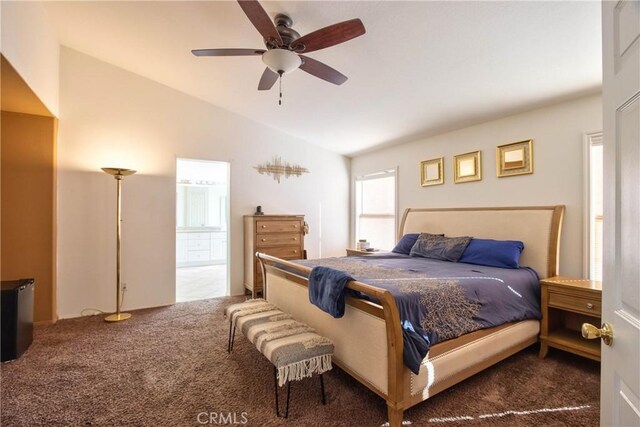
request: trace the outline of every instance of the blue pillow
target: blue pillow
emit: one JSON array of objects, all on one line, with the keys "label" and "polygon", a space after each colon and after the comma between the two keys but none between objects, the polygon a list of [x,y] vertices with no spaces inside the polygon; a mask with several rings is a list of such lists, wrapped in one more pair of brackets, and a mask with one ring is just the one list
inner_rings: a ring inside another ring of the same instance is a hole
[{"label": "blue pillow", "polygon": [[405,234],[392,251],[394,253],[409,255],[412,248],[418,238],[419,233],[408,233],[410,234]]},{"label": "blue pillow", "polygon": [[471,264],[514,269],[519,268],[519,259],[524,247],[523,241],[503,241],[488,239],[479,239],[473,238],[467,247],[458,262]]},{"label": "blue pillow", "polygon": [[413,258],[415,256],[453,262],[458,262],[466,248],[472,239],[471,237],[445,237],[442,235],[435,235],[422,233],[412,248],[410,254]]}]

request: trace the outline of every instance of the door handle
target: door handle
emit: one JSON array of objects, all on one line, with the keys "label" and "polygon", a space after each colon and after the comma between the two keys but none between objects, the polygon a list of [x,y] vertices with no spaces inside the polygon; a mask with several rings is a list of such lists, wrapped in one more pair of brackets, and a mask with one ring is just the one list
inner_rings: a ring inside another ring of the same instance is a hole
[{"label": "door handle", "polygon": [[597,327],[591,324],[587,323],[583,323],[582,328],[582,336],[587,339],[594,339],[601,338],[606,345],[611,346],[613,339],[613,330],[610,324],[606,323],[603,323],[601,328],[597,328]]}]

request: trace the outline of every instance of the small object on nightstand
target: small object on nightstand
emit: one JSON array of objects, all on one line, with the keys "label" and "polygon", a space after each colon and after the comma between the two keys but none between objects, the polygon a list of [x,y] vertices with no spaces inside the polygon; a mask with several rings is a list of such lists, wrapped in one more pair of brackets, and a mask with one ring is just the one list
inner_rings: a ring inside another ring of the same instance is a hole
[{"label": "small object on nightstand", "polygon": [[600,324],[601,312],[601,282],[575,278],[557,276],[540,280],[541,290],[541,305],[542,317],[540,339],[540,359],[547,355],[549,347],[557,348],[598,361],[600,361],[600,340],[589,340],[582,337],[581,332],[581,323],[591,323]]},{"label": "small object on nightstand", "polygon": [[264,211],[263,213],[262,208],[261,206],[257,206],[256,211],[254,214],[255,215],[264,215]]},{"label": "small object on nightstand", "polygon": [[370,247],[370,243],[365,239],[361,239],[357,242],[356,246],[356,250],[361,250],[363,251],[369,248]]}]

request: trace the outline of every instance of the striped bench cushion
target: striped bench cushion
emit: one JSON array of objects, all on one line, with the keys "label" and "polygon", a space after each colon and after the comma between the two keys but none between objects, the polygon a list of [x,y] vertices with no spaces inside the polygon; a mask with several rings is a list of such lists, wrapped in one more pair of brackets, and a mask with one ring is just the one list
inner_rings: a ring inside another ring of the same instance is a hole
[{"label": "striped bench cushion", "polygon": [[251,299],[241,303],[233,304],[225,308],[224,315],[233,325],[237,324],[237,320],[242,317],[271,310],[277,310],[277,308],[272,304],[263,299]]},{"label": "striped bench cushion", "polygon": [[320,336],[309,326],[293,319],[291,315],[283,312],[273,305],[264,300],[256,299],[227,307],[225,314],[230,322],[234,322],[235,325],[260,352],[277,368],[279,387],[288,381],[299,380],[311,376],[315,373],[320,374],[332,369],[331,358],[334,351],[333,343],[327,338]]}]

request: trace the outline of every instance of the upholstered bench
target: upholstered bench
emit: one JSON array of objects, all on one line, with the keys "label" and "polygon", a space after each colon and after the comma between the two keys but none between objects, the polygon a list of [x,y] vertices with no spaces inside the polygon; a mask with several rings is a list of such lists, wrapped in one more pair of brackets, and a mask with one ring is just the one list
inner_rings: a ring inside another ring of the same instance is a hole
[{"label": "upholstered bench", "polygon": [[233,304],[225,309],[225,316],[230,324],[228,344],[228,352],[232,353],[236,329],[240,329],[242,333],[274,366],[275,396],[276,415],[280,417],[279,408],[278,389],[287,383],[287,400],[284,418],[288,418],[291,381],[295,381],[310,377],[315,373],[319,375],[320,379],[322,404],[326,403],[323,378],[322,374],[332,368],[331,360],[334,349],[333,343],[327,338],[319,335],[310,327],[293,319],[291,315],[283,312],[274,305],[262,299],[252,299],[238,304]]}]

